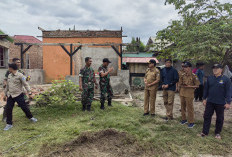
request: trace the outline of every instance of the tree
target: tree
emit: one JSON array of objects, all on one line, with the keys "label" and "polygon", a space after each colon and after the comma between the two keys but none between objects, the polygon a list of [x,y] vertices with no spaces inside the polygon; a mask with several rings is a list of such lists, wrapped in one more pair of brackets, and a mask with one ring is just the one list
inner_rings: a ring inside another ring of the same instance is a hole
[{"label": "tree", "polygon": [[136,40],[133,36],[132,39],[132,40],[129,46],[126,47],[126,51],[129,52],[135,52],[139,51],[140,52],[144,52],[146,47],[143,43],[144,42],[141,42],[139,38],[136,38]]},{"label": "tree", "polygon": [[143,42],[139,41],[139,52],[144,52],[146,48],[146,47]]},{"label": "tree", "polygon": [[232,65],[232,4],[228,3],[221,4],[216,0],[166,0],[165,4],[173,4],[181,17],[181,20],[172,21],[168,27],[162,30],[157,32],[157,38],[161,39],[162,42],[169,42],[173,44],[167,48],[163,49],[161,57],[165,57],[169,56],[179,60],[189,60],[194,61],[201,60],[207,62],[213,61],[220,62],[225,65],[225,64],[229,64],[230,68]]}]

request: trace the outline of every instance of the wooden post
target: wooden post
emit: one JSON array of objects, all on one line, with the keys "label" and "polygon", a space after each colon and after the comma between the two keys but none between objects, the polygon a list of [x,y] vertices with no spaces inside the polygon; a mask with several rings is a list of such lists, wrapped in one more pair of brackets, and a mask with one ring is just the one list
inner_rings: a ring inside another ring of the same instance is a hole
[{"label": "wooden post", "polygon": [[73,44],[70,44],[70,75],[72,75],[73,65],[73,61],[72,59],[73,55],[73,51],[72,53],[73,49]]}]

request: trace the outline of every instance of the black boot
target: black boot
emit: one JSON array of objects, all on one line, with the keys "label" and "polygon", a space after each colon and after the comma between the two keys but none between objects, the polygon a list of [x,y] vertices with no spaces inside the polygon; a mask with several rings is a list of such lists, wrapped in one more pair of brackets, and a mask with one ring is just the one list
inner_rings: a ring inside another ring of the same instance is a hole
[{"label": "black boot", "polygon": [[91,105],[87,105],[87,111],[89,111],[90,113],[91,109]]},{"label": "black boot", "polygon": [[104,110],[105,109],[104,104],[102,101],[100,108],[100,109]]},{"label": "black boot", "polygon": [[108,106],[109,106],[113,107],[112,106],[111,100],[108,100]]}]

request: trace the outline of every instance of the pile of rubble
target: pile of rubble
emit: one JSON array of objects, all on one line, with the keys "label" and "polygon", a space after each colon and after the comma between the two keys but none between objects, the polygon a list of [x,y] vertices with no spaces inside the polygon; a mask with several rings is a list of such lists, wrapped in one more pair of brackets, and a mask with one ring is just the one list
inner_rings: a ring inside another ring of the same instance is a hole
[{"label": "pile of rubble", "polygon": [[52,85],[50,84],[45,84],[43,85],[33,85],[31,86],[31,90],[34,96],[38,95],[49,89]]}]

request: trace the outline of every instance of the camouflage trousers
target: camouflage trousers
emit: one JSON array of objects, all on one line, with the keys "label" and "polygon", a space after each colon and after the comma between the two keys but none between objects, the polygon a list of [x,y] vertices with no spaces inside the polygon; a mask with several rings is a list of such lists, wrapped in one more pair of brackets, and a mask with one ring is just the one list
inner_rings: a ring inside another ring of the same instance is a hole
[{"label": "camouflage trousers", "polygon": [[112,100],[113,92],[111,85],[100,85],[100,92],[101,90],[100,101],[101,103],[105,103],[106,96],[107,94],[107,100],[110,101]]},{"label": "camouflage trousers", "polygon": [[82,104],[82,105],[91,106],[92,100],[93,102],[94,92],[94,88],[86,88],[88,89],[83,89],[82,93],[81,97],[82,95],[82,102],[81,100]]}]

